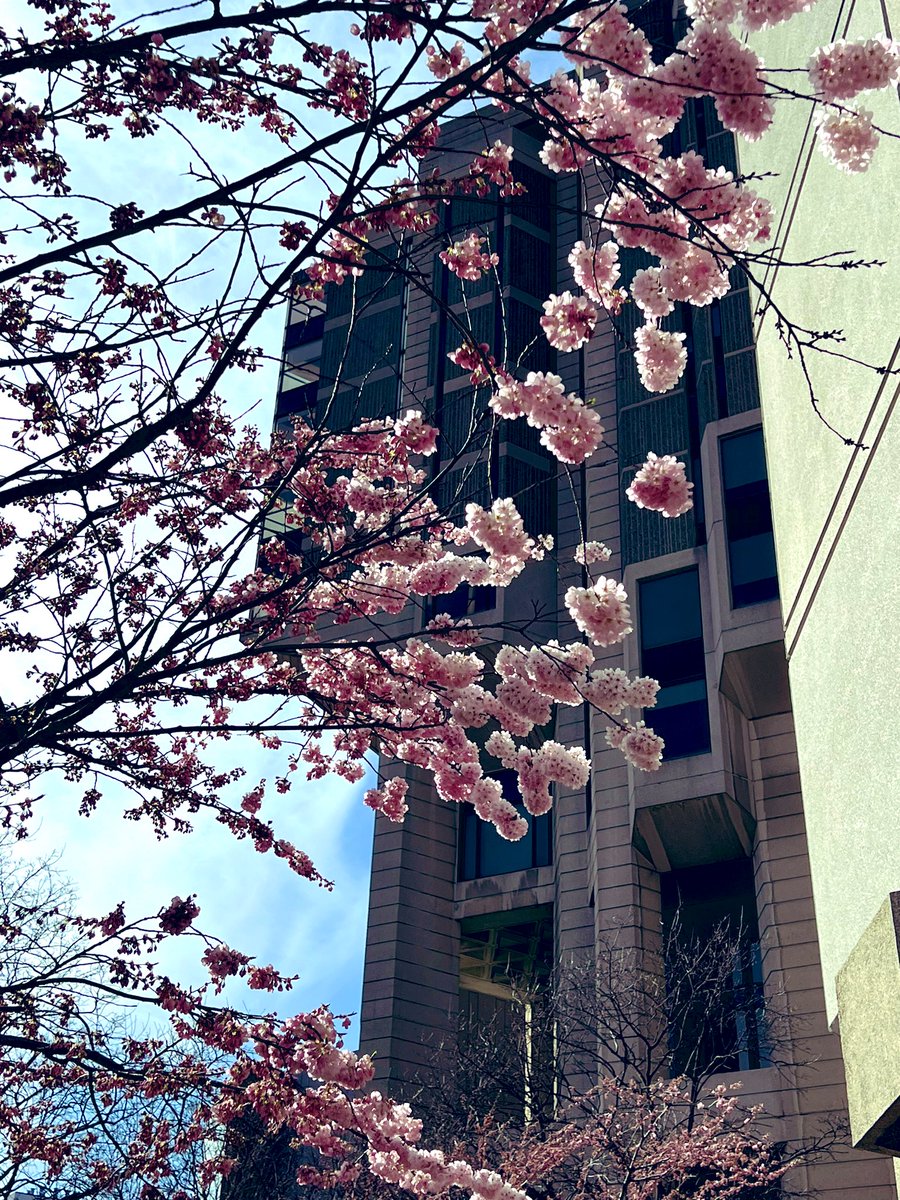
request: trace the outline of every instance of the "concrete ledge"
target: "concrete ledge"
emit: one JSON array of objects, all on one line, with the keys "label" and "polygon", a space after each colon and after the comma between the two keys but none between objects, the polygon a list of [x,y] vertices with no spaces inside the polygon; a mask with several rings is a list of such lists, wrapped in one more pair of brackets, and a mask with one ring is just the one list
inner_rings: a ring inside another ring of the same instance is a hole
[{"label": "concrete ledge", "polygon": [[510,912],[553,903],[554,895],[554,867],[545,867],[458,882],[455,887],[453,917],[458,920],[500,912]]},{"label": "concrete ledge", "polygon": [[854,1147],[900,1157],[900,892],[892,892],[857,943],[837,977],[837,995],[841,1042],[846,1073],[851,1134]]}]

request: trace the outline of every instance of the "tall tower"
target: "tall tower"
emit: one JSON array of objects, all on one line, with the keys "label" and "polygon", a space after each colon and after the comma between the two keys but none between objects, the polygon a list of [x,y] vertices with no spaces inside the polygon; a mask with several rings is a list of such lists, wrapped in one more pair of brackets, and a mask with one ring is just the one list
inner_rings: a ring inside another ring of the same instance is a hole
[{"label": "tall tower", "polygon": [[[827,1027],[785,655],[749,299],[739,277],[729,295],[702,310],[677,309],[666,324],[685,333],[689,365],[677,389],[658,397],[643,391],[627,344],[637,322],[630,307],[577,353],[556,355],[540,332],[541,301],[573,284],[566,256],[577,239],[597,240],[589,214],[598,200],[575,177],[546,173],[539,158],[541,132],[518,117],[482,116],[445,125],[440,142],[441,169],[449,175],[498,137],[513,146],[516,177],[528,190],[521,197],[456,197],[443,209],[443,238],[478,228],[501,258],[497,276],[464,285],[441,266],[434,241],[412,248],[412,263],[432,284],[434,300],[388,269],[395,247],[375,247],[358,284],[329,289],[323,306],[295,305],[288,331],[278,416],[313,410],[331,424],[421,407],[442,429],[438,463],[448,504],[512,495],[531,535],[553,534],[555,554],[504,592],[467,588],[395,618],[393,633],[412,634],[439,610],[570,642],[577,637],[562,600],[568,587],[585,585],[584,569],[572,557],[581,540],[603,541],[613,553],[606,570],[627,586],[637,627],[631,639],[598,654],[598,664],[657,677],[663,688],[648,720],[666,741],[665,761],[657,774],[637,774],[605,740],[605,721],[585,707],[561,709],[552,737],[587,750],[593,773],[584,791],[558,789],[552,814],[533,819],[522,842],[505,842],[466,805],[446,805],[414,769],[407,771],[410,810],[402,826],[376,818],[362,1008],[361,1048],[375,1054],[377,1082],[397,1095],[413,1087],[463,1022],[512,1014],[514,979],[540,980],[555,964],[591,951],[608,931],[637,951],[655,952],[674,915],[699,939],[720,920],[738,919],[748,941],[748,985],[785,995],[804,1045],[777,1071],[751,1039],[729,1064],[725,1082],[742,1081],[745,1099],[761,1102],[778,1121],[778,1137],[798,1138],[847,1107],[839,1040]],[[580,469],[560,470],[524,422],[504,422],[493,432],[467,375],[446,357],[466,336],[512,362],[519,377],[529,370],[555,370],[569,389],[595,402],[609,443]],[[648,449],[682,458],[696,487],[694,511],[671,522],[627,503],[623,491]],[[797,1169],[796,1183],[840,1200],[894,1200],[889,1165],[874,1156],[857,1154]],[[673,138],[673,154],[696,148],[712,164],[734,168],[734,145],[707,100],[694,102]],[[635,252],[622,255],[625,284],[643,261]],[[501,773],[504,792],[515,802],[514,781]]]}]

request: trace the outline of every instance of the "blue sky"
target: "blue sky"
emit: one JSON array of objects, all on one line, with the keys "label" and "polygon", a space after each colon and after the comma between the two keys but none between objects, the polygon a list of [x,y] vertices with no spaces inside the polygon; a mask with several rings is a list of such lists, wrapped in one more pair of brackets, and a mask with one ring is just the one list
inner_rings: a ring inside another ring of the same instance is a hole
[{"label": "blue sky", "polygon": [[[60,869],[74,881],[84,914],[103,915],[123,899],[132,917],[155,913],[174,896],[196,893],[201,910],[198,926],[264,962],[301,977],[293,992],[269,997],[234,989],[226,995],[230,1003],[248,1003],[257,1011],[275,1006],[284,1015],[326,1002],[338,1013],[359,1012],[373,816],[360,800],[368,781],[354,786],[332,777],[303,785],[266,811],[276,819],[278,830],[310,854],[322,874],[335,882],[333,892],[296,877],[273,854],[257,854],[249,842],[237,843],[223,827],[200,814],[191,833],[157,841],[147,823],[122,820],[123,803],[111,790],[91,818],[76,816],[77,797],[62,784],[47,788],[34,835],[18,851],[28,857],[60,853]],[[206,976],[198,962],[203,946],[196,939],[184,938],[165,966],[184,982],[199,982]],[[251,781],[273,769],[262,749],[234,741],[228,756],[243,761]]]}]

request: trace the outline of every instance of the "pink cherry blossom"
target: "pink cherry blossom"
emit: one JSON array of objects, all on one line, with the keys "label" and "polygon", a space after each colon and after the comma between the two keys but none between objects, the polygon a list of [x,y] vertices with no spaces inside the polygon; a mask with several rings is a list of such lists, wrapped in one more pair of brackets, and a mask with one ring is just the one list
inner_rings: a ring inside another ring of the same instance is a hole
[{"label": "pink cherry blossom", "polygon": [[555,741],[547,740],[535,751],[521,746],[517,753],[516,760],[523,802],[527,810],[533,815],[538,816],[549,810],[552,805],[551,784],[555,783],[572,790],[584,787],[589,777],[590,769],[584,750],[580,747],[566,747]]},{"label": "pink cherry blossom", "polygon": [[632,631],[631,616],[625,591],[621,584],[602,576],[591,588],[569,588],[565,595],[565,604],[576,625],[595,645],[606,646],[620,642]]},{"label": "pink cherry blossom", "polygon": [[571,61],[578,63],[585,59],[601,65],[610,73],[620,69],[630,75],[643,73],[650,63],[650,44],[645,34],[630,22],[625,4],[612,3],[597,7],[585,7],[571,19],[576,32],[564,31],[561,40],[564,51]]},{"label": "pink cherry blossom", "polygon": [[517,750],[515,741],[510,734],[503,730],[496,730],[488,738],[485,744],[488,753],[499,759],[502,765],[507,768],[512,768],[515,763]]},{"label": "pink cherry blossom", "polygon": [[535,544],[525,531],[521,518],[512,499],[495,500],[489,513],[477,504],[471,503],[466,506],[466,526],[476,544],[488,550],[493,558],[511,560],[513,564],[524,564],[530,556]]},{"label": "pink cherry blossom", "polygon": [[635,358],[642,383],[647,390],[653,392],[666,392],[675,386],[681,377],[687,363],[687,353],[683,345],[685,334],[660,330],[653,325],[644,325],[635,332]]},{"label": "pink cherry blossom", "polygon": [[539,319],[549,343],[557,349],[566,352],[575,350],[590,340],[597,322],[597,311],[587,298],[573,296],[572,292],[566,291],[559,295],[552,294],[543,304],[545,315]]},{"label": "pink cherry blossom", "polygon": [[428,46],[426,52],[428,68],[437,80],[444,80],[464,70],[470,66],[470,61],[466,54],[462,43],[458,39],[446,53],[433,46]]},{"label": "pink cherry blossom", "polygon": [[741,0],[685,0],[685,11],[693,19],[725,24],[729,24],[735,20],[741,12]]},{"label": "pink cherry blossom", "polygon": [[757,140],[771,125],[774,114],[772,101],[766,96],[761,60],[751,48],[741,43],[724,24],[707,20],[696,20],[671,57],[654,72],[655,78],[668,84],[683,86],[686,95],[708,94],[714,97],[716,110],[725,127],[749,140]]},{"label": "pink cherry blossom", "polygon": [[509,840],[519,840],[527,831],[527,823],[519,814],[513,805],[502,797],[500,785],[496,780],[483,778],[473,787],[468,798],[481,818],[494,824],[501,836]]},{"label": "pink cherry blossom", "polygon": [[671,455],[658,456],[651,451],[626,492],[626,496],[639,507],[659,512],[665,517],[676,517],[693,508],[692,496],[693,483],[686,479],[685,466]]},{"label": "pink cherry blossom", "polygon": [[597,206],[597,215],[612,232],[621,247],[645,249],[665,262],[678,257],[683,253],[689,238],[690,228],[687,218],[673,208],[669,209],[658,208],[651,212],[644,199],[623,188],[611,196],[604,207]]},{"label": "pink cherry blossom", "polygon": [[861,108],[855,112],[829,112],[819,119],[817,138],[817,145],[828,161],[840,169],[849,173],[861,173],[867,171],[880,140],[872,126],[872,115],[870,111]]},{"label": "pink cherry blossom", "polygon": [[628,762],[642,771],[654,771],[660,768],[665,742],[641,721],[635,726],[628,729],[619,746]]},{"label": "pink cherry blossom", "polygon": [[249,957],[225,945],[216,945],[207,948],[202,957],[202,962],[209,972],[213,980],[220,980],[239,974],[250,962]]},{"label": "pink cherry blossom", "polygon": [[414,410],[408,410],[395,424],[394,428],[396,436],[411,453],[429,456],[436,452],[438,432],[437,428],[427,424],[424,420],[421,412]]},{"label": "pink cherry blossom", "polygon": [[581,543],[576,549],[573,556],[575,561],[584,565],[607,561],[611,558],[612,552],[605,544],[595,541]]},{"label": "pink cherry blossom", "polygon": [[851,99],[861,92],[895,86],[900,80],[900,44],[885,37],[878,37],[862,41],[852,42],[841,40],[818,49],[809,62],[809,78],[816,95],[829,102]]},{"label": "pink cherry blossom", "polygon": [[603,668],[593,672],[582,685],[582,693],[588,702],[609,716],[616,717],[630,704],[631,682],[625,671],[619,668]]},{"label": "pink cherry blossom", "polygon": [[814,0],[742,0],[741,9],[741,17],[744,27],[751,31],[768,28],[787,20],[800,13],[813,8]]},{"label": "pink cherry blossom", "polygon": [[488,239],[473,232],[464,239],[454,243],[446,250],[440,252],[439,257],[449,270],[463,280],[476,281],[481,278],[482,274],[498,264],[499,260],[498,254],[482,252],[481,247]]},{"label": "pink cherry blossom", "polygon": [[656,319],[666,316],[674,310],[674,302],[663,288],[660,281],[660,269],[656,267],[639,269],[634,275],[631,286],[631,296],[647,318]]},{"label": "pink cherry blossom", "polygon": [[627,702],[628,707],[646,708],[655,706],[659,689],[659,684],[655,679],[648,677],[636,677],[630,681],[627,691],[628,695]]},{"label": "pink cherry blossom", "polygon": [[469,618],[455,619],[447,614],[438,614],[425,625],[425,629],[433,638],[454,647],[461,648],[475,646],[481,643],[483,637],[473,626]]},{"label": "pink cherry blossom", "polygon": [[556,423],[544,428],[541,433],[541,442],[556,458],[567,464],[578,465],[594,453],[603,438],[603,428],[595,411],[586,405],[571,393],[570,403],[562,412]]},{"label": "pink cherry blossom", "polygon": [[542,430],[541,442],[562,461],[574,464],[580,463],[597,449],[603,437],[603,427],[596,413],[573,393],[566,394],[560,377],[550,373],[530,372],[523,383],[510,379],[503,383],[489,402],[491,408],[504,419],[514,419],[524,415],[530,425]]},{"label": "pink cherry blossom", "polygon": [[[504,66],[496,70],[488,70],[477,80],[485,91],[493,94],[493,104],[503,112],[509,111],[508,97],[527,95],[529,91],[531,64],[529,59],[516,55],[511,58]],[[499,185],[500,195],[515,194],[515,181],[509,176],[505,182]]]},{"label": "pink cherry blossom", "polygon": [[362,260],[365,248],[358,239],[353,239],[341,233],[336,233],[331,238],[327,252],[327,256],[307,269],[307,274],[311,280],[319,284],[330,283],[341,285],[347,277],[359,277],[363,272]]},{"label": "pink cherry blossom", "polygon": [[513,147],[504,143],[498,139],[491,146],[475,156],[469,172],[473,175],[482,175],[490,181],[502,188],[511,182],[511,162],[513,155]]},{"label": "pink cherry blossom", "polygon": [[573,270],[575,281],[590,298],[606,307],[610,307],[610,298],[620,274],[617,245],[612,239],[595,248],[580,240],[573,247],[568,257],[568,261]]},{"label": "pink cherry blossom", "polygon": [[486,343],[482,343],[477,346],[468,341],[447,354],[448,359],[465,371],[470,372],[471,383],[475,386],[487,382],[490,377],[490,369],[495,366],[494,360],[490,353],[490,348]]},{"label": "pink cherry blossom", "polygon": [[[731,286],[727,271],[727,264],[718,256],[695,245],[687,246],[682,256],[668,262],[660,268],[658,277],[661,293],[671,299],[686,302],[698,307],[703,307],[727,294]],[[648,316],[656,316],[645,308]]]},{"label": "pink cherry blossom", "polygon": [[591,647],[578,641],[567,646],[560,646],[554,639],[542,645],[532,648],[525,657],[524,671],[542,693],[557,702],[576,705],[580,703],[582,698],[577,685],[595,659]]},{"label": "pink cherry blossom", "polygon": [[540,158],[550,171],[557,173],[574,172],[587,164],[590,159],[590,152],[579,143],[568,140],[551,139],[545,142],[540,152]]},{"label": "pink cherry blossom", "polygon": [[177,896],[172,898],[170,904],[159,913],[160,926],[165,934],[181,934],[188,929],[199,914],[200,910],[193,896],[183,899]]},{"label": "pink cherry blossom", "polygon": [[409,808],[405,800],[408,783],[402,778],[391,778],[381,788],[367,790],[363,796],[364,803],[375,811],[379,812],[394,822],[401,822]]}]

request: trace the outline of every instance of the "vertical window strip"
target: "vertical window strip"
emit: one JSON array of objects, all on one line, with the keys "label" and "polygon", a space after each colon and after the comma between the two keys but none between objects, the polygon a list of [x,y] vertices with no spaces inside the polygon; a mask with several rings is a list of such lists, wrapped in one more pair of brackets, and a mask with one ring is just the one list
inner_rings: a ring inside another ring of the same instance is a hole
[{"label": "vertical window strip", "polygon": [[732,607],[739,608],[776,599],[779,595],[776,567],[773,530],[762,431],[758,428],[721,440],[722,479]]},{"label": "vertical window strip", "polygon": [[642,671],[658,680],[661,685],[656,707],[648,714],[648,722],[665,741],[664,759],[668,760],[710,752],[711,742],[698,571],[695,567],[676,573],[642,580],[639,589]]}]

